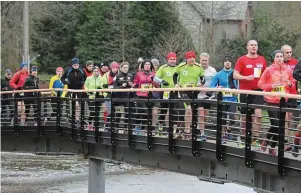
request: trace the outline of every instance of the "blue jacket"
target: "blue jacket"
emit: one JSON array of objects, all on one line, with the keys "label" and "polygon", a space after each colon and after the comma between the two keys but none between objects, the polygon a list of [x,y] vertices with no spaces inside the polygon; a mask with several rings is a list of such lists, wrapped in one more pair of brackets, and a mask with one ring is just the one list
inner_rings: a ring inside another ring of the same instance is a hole
[{"label": "blue jacket", "polygon": [[[229,75],[233,72],[232,68],[231,70],[227,70],[223,69],[220,71],[214,76],[210,86],[212,88],[216,88],[218,86],[222,86],[224,88],[230,88],[229,81],[228,79]],[[233,95],[228,97],[223,97],[223,101],[233,102],[237,102],[237,96]],[[234,80],[234,85],[236,89],[237,87],[237,82],[238,81]],[[224,95],[226,94],[224,93],[223,93]]]}]

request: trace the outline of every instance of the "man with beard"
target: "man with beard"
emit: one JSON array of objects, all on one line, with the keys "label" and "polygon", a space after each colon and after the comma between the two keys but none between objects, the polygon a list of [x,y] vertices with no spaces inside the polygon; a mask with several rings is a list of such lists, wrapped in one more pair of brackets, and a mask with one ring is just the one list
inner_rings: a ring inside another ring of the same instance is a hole
[{"label": "man with beard", "polygon": [[94,62],[90,60],[86,62],[86,66],[83,70],[83,72],[84,72],[86,77],[88,77],[92,75],[93,73],[94,66]]},{"label": "man with beard", "polygon": [[[234,84],[234,88],[237,88],[237,83],[235,79],[233,82],[229,81],[229,77],[232,73],[233,71],[231,68],[233,61],[231,57],[227,56],[224,59],[224,61],[223,65],[225,67],[221,70],[214,76],[210,86],[212,88],[217,88],[215,87],[222,88],[229,88],[233,89],[233,86],[230,84]],[[227,125],[227,118],[229,115],[230,123],[234,122],[235,118],[236,108],[237,97],[235,94],[227,92],[222,92],[223,96],[223,101],[230,102],[232,103],[223,105],[223,114],[222,125]],[[223,131],[225,134],[223,137],[223,143],[226,143],[226,140],[232,140],[232,135],[231,128],[229,127],[223,126]]]}]

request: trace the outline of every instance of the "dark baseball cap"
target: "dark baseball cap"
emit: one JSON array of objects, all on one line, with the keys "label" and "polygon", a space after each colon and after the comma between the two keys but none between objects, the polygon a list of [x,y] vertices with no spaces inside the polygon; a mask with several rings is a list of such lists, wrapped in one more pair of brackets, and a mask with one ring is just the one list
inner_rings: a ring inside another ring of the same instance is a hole
[{"label": "dark baseball cap", "polygon": [[5,72],[5,74],[12,74],[12,73],[11,69],[6,69]]}]

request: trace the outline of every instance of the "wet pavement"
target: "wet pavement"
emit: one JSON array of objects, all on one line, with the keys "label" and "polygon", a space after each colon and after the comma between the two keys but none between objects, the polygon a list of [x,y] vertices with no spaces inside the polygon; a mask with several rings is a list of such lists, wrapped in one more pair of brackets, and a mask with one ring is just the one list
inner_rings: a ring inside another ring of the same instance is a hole
[{"label": "wet pavement", "polygon": [[[6,193],[84,193],[88,192],[88,160],[81,156],[38,156],[34,154],[16,153],[1,152],[1,192]],[[221,192],[225,193],[237,191],[247,193],[254,193],[253,189],[233,184],[227,184],[223,185],[199,181],[197,177],[165,171],[158,169],[143,167],[124,163],[107,161],[106,166],[106,193],[134,193],[138,192],[159,193],[171,192],[175,193],[192,192],[203,192],[214,193]]]}]

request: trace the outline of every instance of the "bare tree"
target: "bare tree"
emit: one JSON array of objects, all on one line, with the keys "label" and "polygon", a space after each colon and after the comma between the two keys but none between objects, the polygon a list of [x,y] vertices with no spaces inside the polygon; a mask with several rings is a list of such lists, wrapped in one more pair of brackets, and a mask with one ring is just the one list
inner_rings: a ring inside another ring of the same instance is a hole
[{"label": "bare tree", "polygon": [[190,36],[183,27],[178,24],[172,28],[168,31],[161,33],[159,37],[154,39],[153,43],[154,45],[152,52],[160,61],[166,61],[166,57],[169,51],[170,52],[176,52],[178,56],[178,58],[183,58],[185,54],[188,50],[194,50],[194,47],[191,39]]}]

